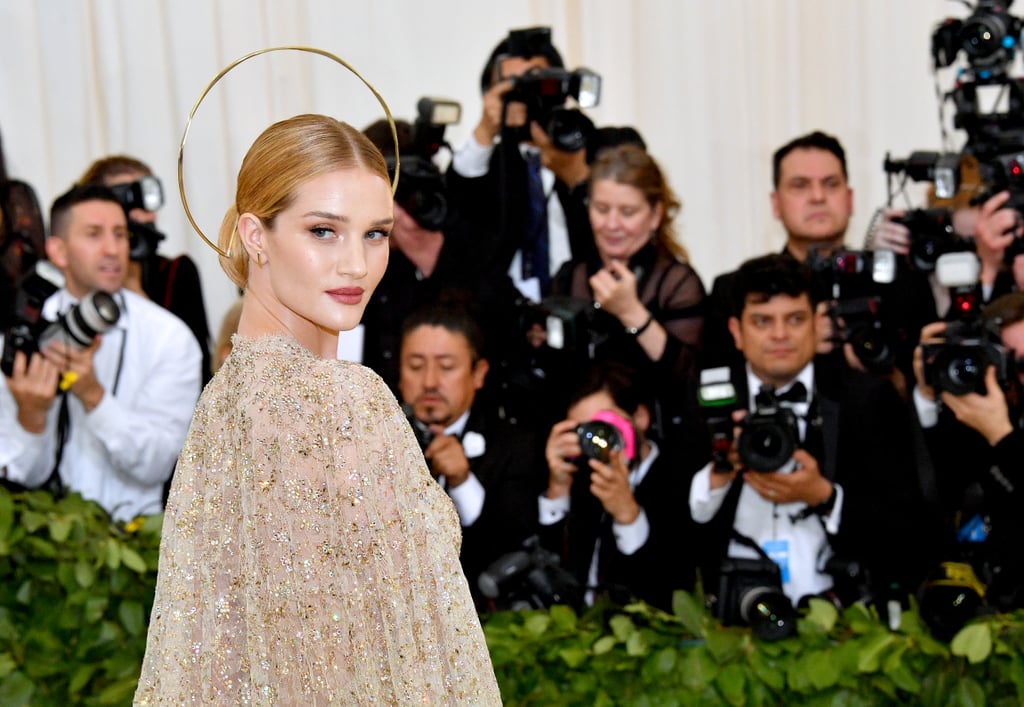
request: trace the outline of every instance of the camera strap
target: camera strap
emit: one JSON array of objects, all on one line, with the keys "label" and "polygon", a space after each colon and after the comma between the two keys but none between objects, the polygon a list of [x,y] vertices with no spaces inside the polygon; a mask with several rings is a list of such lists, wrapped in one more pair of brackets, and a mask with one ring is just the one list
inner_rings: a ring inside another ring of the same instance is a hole
[{"label": "camera strap", "polygon": [[739,544],[744,546],[756,552],[760,558],[768,562],[777,567],[778,565],[764,550],[764,549],[751,538],[738,532],[734,527],[731,532],[731,539]]},{"label": "camera strap", "polygon": [[54,497],[58,498],[64,495],[64,486],[59,471],[65,448],[69,436],[70,422],[68,404],[68,390],[59,390],[60,401],[58,409],[55,460],[51,473],[43,487],[51,493]]}]

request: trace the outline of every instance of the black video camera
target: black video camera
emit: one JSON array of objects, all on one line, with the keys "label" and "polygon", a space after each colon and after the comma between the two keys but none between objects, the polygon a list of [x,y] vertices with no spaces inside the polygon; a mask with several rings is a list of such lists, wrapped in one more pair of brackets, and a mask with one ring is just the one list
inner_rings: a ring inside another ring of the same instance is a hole
[{"label": "black video camera", "polygon": [[41,312],[44,301],[64,285],[64,277],[50,261],[39,260],[21,282],[16,295],[13,322],[5,335],[0,369],[8,377],[12,376],[15,354],[20,350],[28,357],[44,348],[50,341],[59,340],[75,348],[85,348],[91,345],[96,336],[110,329],[117,321],[120,315],[120,309],[110,294],[100,291],[90,292],[55,321],[51,322],[43,318]]},{"label": "black video camera", "polygon": [[885,315],[882,297],[875,293],[877,286],[891,284],[896,278],[896,256],[889,250],[865,251],[823,251],[814,249],[809,252],[807,263],[821,286],[826,289],[830,304],[828,312],[833,324],[834,340],[838,343],[850,343],[858,359],[872,372],[885,372],[891,370],[895,360],[895,334]]},{"label": "black video camera", "polygon": [[[537,122],[547,133],[555,147],[566,152],[575,152],[585,148],[587,140],[594,129],[593,123],[580,110],[565,106],[571,97],[580,108],[590,108],[599,104],[601,85],[601,76],[585,67],[569,71],[559,66],[541,69],[535,69],[512,79],[512,87],[504,96],[505,103],[520,102],[527,106],[527,124],[519,137],[524,140],[529,138],[529,122]],[[510,31],[507,40],[508,53],[498,59],[511,56],[527,58],[546,55],[550,50],[550,30],[547,26]]]},{"label": "black video camera", "polygon": [[1008,387],[1010,360],[995,323],[986,321],[981,314],[981,293],[978,281],[979,263],[974,253],[946,254],[939,259],[936,272],[940,283],[950,288],[951,300],[944,342],[922,345],[925,381],[937,391],[945,391],[957,396],[974,392],[984,395],[986,391],[985,376],[988,366],[995,366],[998,381],[1004,389]]}]

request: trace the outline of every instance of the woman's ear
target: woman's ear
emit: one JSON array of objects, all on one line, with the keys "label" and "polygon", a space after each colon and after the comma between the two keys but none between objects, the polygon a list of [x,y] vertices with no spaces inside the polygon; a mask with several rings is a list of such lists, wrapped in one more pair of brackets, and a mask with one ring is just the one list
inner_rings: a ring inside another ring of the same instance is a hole
[{"label": "woman's ear", "polygon": [[265,253],[265,241],[266,235],[264,226],[261,220],[249,211],[239,216],[237,230],[240,241],[253,263],[258,261],[257,255]]}]

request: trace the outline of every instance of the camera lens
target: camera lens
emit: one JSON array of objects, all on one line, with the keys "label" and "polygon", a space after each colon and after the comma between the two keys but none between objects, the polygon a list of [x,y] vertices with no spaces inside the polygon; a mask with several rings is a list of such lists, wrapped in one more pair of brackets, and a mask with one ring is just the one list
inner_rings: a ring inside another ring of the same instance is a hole
[{"label": "camera lens", "polygon": [[940,381],[940,387],[954,395],[964,395],[983,388],[985,363],[973,352],[967,351],[952,357],[942,370],[943,374]]},{"label": "camera lens", "polygon": [[738,452],[745,465],[753,470],[761,472],[772,472],[783,468],[791,458],[796,448],[796,441],[786,428],[772,419],[752,419],[744,428],[738,442]]},{"label": "camera lens", "polygon": [[625,443],[619,430],[609,423],[598,420],[592,420],[579,425],[576,430],[584,458],[596,459],[605,463],[610,461],[611,450],[624,450]]},{"label": "camera lens", "polygon": [[894,354],[881,328],[876,326],[864,326],[851,330],[848,337],[857,357],[870,371],[884,371],[891,367],[894,359]]},{"label": "camera lens", "polygon": [[749,624],[754,635],[764,640],[779,640],[796,632],[796,613],[788,597],[776,588],[770,587],[756,587],[747,591],[740,599],[740,615]]},{"label": "camera lens", "polygon": [[120,309],[111,295],[101,291],[92,291],[56,322],[48,327],[39,338],[39,348],[43,348],[48,342],[58,337],[68,345],[78,348],[85,348],[91,345],[96,335],[104,333],[115,325],[120,315]]},{"label": "camera lens", "polygon": [[1000,56],[1003,38],[1006,34],[1006,28],[1001,19],[995,16],[988,16],[975,19],[964,24],[961,34],[963,47],[970,60],[977,64],[983,64],[988,60],[994,60]]}]

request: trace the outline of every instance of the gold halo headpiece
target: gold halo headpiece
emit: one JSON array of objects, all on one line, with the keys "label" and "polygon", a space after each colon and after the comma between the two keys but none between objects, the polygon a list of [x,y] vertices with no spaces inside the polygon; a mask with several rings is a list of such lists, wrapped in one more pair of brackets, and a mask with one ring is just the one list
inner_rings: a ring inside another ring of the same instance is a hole
[{"label": "gold halo headpiece", "polygon": [[329,52],[318,48],[303,46],[279,46],[254,51],[230,63],[209,82],[196,101],[188,116],[179,147],[177,172],[179,193],[187,219],[193,228],[206,244],[223,257],[230,258],[229,254],[221,249],[205,235],[195,220],[188,205],[184,187],[183,172],[183,154],[189,131],[195,115],[204,99],[221,78],[242,63],[257,56],[271,52],[289,50],[313,53],[330,59],[344,67],[358,78],[374,95],[384,110],[395,146],[395,173],[392,182],[392,194],[396,192],[399,176],[399,144],[395,122],[388,106],[379,92],[353,67],[348,62]]}]

